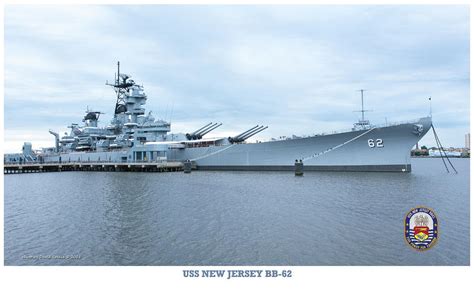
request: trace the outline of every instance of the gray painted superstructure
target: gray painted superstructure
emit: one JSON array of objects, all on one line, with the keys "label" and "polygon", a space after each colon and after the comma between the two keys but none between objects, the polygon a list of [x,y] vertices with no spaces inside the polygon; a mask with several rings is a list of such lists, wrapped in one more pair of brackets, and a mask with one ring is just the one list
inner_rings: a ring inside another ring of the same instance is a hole
[{"label": "gray painted superstructure", "polygon": [[[266,129],[266,126],[256,126],[233,137],[209,138],[202,137],[221,126],[221,123],[210,123],[191,133],[170,133],[171,127],[170,123],[153,117],[150,111],[146,116],[144,106],[147,99],[143,86],[136,84],[129,75],[121,74],[119,68],[116,77],[115,84],[107,84],[114,88],[117,98],[113,120],[105,127],[99,127],[98,122],[101,112],[87,109],[82,126],[75,124],[70,125],[71,130],[62,137],[54,131],[49,131],[55,138],[55,147],[33,152],[30,144],[25,144],[23,154],[5,154],[5,162],[33,161],[42,162],[78,162],[96,161],[113,162],[192,161],[199,169],[222,170],[293,170],[295,160],[302,160],[305,170],[377,171],[411,171],[410,150],[431,129],[431,118],[427,117],[409,122],[373,126],[363,117],[351,130],[332,134],[254,143],[246,143],[247,139]],[[366,111],[362,107],[362,115]]]}]

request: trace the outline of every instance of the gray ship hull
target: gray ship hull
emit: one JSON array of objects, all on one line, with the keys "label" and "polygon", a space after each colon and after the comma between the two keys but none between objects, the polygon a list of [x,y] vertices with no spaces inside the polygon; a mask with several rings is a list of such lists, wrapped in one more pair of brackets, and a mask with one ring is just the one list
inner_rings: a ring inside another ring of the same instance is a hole
[{"label": "gray ship hull", "polygon": [[[179,149],[174,149],[168,153],[168,159],[175,160],[189,160],[194,161],[198,169],[217,170],[294,170],[295,160],[303,159],[305,170],[326,171],[376,171],[411,172],[410,151],[413,147],[431,128],[431,118],[423,118],[415,122],[355,131],[296,139],[258,143],[239,144]],[[422,130],[417,132],[413,130],[418,127],[422,124]],[[380,141],[378,146],[376,141]]]},{"label": "gray ship hull", "polygon": [[[205,147],[171,147],[167,150],[166,157],[167,161],[180,161],[191,160],[200,170],[240,170],[271,171],[294,170],[295,160],[303,160],[305,171],[366,171],[389,172],[411,172],[410,151],[413,147],[431,128],[431,118],[422,118],[417,121],[388,126],[375,127],[368,129],[302,138],[258,143],[241,143],[217,146],[213,145]],[[45,162],[58,162],[60,157],[62,162],[80,162],[84,163],[101,161],[126,163],[133,161],[133,148],[114,151],[90,152],[74,152],[57,154],[45,157]],[[173,145],[180,142],[175,141]]]}]

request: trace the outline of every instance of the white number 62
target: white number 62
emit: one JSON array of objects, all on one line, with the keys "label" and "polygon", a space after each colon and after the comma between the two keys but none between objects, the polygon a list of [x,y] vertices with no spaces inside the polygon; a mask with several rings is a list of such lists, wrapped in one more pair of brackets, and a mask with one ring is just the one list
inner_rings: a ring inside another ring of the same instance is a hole
[{"label": "white number 62", "polygon": [[377,147],[379,148],[384,147],[383,140],[384,139],[376,139],[374,142],[374,139],[368,139],[368,146],[371,148]]}]

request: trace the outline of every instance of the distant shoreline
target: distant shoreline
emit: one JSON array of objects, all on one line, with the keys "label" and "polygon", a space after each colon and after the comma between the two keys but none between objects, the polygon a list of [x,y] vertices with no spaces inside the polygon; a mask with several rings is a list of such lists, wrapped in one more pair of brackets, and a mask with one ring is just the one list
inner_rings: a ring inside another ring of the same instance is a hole
[{"label": "distant shoreline", "polygon": [[[442,158],[441,156],[437,157],[431,156],[411,156],[411,158]],[[468,159],[471,157],[460,157],[452,156],[448,156],[448,158],[465,159],[467,158]],[[447,158],[445,157],[443,156],[443,158]]]}]

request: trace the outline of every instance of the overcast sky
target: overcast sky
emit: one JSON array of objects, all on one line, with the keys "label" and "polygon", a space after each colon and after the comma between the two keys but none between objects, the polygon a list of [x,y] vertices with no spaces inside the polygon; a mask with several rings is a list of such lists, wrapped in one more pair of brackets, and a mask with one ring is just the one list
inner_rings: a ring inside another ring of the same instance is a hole
[{"label": "overcast sky", "polygon": [[[121,71],[129,74],[139,83],[143,84],[148,95],[147,110],[152,110],[155,116],[171,121],[173,132],[190,132],[211,121],[224,123],[211,136],[236,134],[258,124],[269,125],[256,139],[295,135],[306,135],[350,128],[359,117],[360,97],[357,89],[366,88],[366,107],[372,111],[366,115],[373,124],[417,119],[429,114],[428,96],[432,96],[434,122],[444,146],[464,146],[464,134],[469,132],[469,6],[157,6],[6,6],[5,14],[5,152],[19,152],[23,141],[32,141],[35,148],[55,145],[48,129],[64,132],[68,124],[81,121],[87,106],[106,113],[101,117],[102,127],[109,123],[113,115],[115,96],[113,90],[104,83],[113,80],[117,60],[121,62]],[[434,140],[431,131],[421,143],[433,147]]]}]

